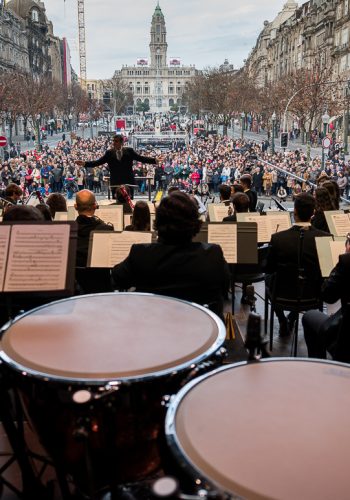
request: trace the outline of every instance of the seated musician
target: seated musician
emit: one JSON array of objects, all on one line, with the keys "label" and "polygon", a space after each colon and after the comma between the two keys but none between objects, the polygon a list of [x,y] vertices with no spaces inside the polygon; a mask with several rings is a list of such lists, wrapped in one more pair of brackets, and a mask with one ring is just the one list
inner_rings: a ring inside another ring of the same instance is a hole
[{"label": "seated musician", "polygon": [[132,246],[129,255],[124,261],[113,268],[112,275],[118,289],[128,289],[135,286],[137,292],[147,292],[170,296],[207,305],[212,310],[222,317],[224,298],[229,286],[229,275],[228,266],[223,256],[222,250],[219,245],[192,242],[192,238],[199,232],[201,225],[197,208],[192,199],[185,193],[175,191],[163,199],[156,211],[155,227],[158,232],[158,242],[151,244],[136,244]]},{"label": "seated musician", "polygon": [[[298,292],[288,280],[287,272],[295,272],[296,266],[303,270],[304,281],[304,288],[307,284],[307,290],[312,291],[315,298],[319,298],[322,280],[316,247],[315,237],[326,236],[330,234],[315,228],[311,225],[311,219],[314,213],[315,207],[315,200],[312,195],[306,193],[302,193],[295,198],[294,207],[294,214],[295,224],[289,229],[275,233],[271,238],[265,272],[270,275],[266,279],[268,288],[272,290],[273,286],[274,274],[283,265],[285,270],[284,274],[285,284],[281,297],[286,292],[286,296],[297,300],[298,296]],[[280,328],[279,332],[281,336],[287,335],[292,332],[296,317],[296,313],[292,312],[286,318],[282,309],[276,307],[275,312],[280,324]]]},{"label": "seated musician", "polygon": [[219,187],[220,203],[224,204],[226,206],[230,206],[231,202],[231,187],[225,184],[220,184]]},{"label": "seated musician", "polygon": [[5,200],[12,204],[16,205],[20,199],[23,195],[22,189],[16,184],[14,183],[9,183],[4,192],[5,198]]},{"label": "seated musician", "polygon": [[90,233],[93,231],[113,231],[114,229],[113,225],[106,223],[94,215],[95,211],[98,207],[94,193],[88,190],[81,190],[76,195],[76,200],[75,207],[79,214],[76,220],[78,227],[77,255],[76,264],[79,267],[85,267],[87,263],[88,250],[90,237]]},{"label": "seated musician", "polygon": [[239,213],[244,213],[249,211],[250,200],[249,198],[245,193],[241,192],[236,192],[231,199],[232,204],[233,208],[233,213],[223,219],[223,222],[236,222],[237,220],[236,214]]},{"label": "seated musician", "polygon": [[[328,351],[337,360],[349,362],[350,350],[350,336],[348,341],[337,347],[338,335],[343,318],[343,309],[350,301],[350,289],[349,285],[350,275],[350,238],[348,237],[345,248],[345,254],[339,256],[339,262],[332,271],[328,279],[323,283],[321,292],[322,298],[325,302],[332,304],[341,299],[341,307],[334,314],[330,316],[318,310],[314,310],[304,313],[302,324],[303,322],[305,340],[307,345],[309,357],[326,359]],[[348,352],[337,352],[339,347],[343,348]]]},{"label": "seated musician", "polygon": [[150,210],[148,204],[144,201],[138,201],[135,205],[132,217],[131,224],[125,227],[125,231],[151,231],[151,223],[150,225],[151,219]]}]

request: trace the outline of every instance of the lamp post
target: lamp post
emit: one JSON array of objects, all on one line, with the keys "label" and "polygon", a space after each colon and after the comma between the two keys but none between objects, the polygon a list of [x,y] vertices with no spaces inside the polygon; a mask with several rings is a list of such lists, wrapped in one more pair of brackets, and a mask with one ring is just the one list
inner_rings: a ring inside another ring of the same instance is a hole
[{"label": "lamp post", "polygon": [[[327,129],[330,118],[326,110],[326,112],[322,115],[323,131],[323,138],[325,138],[327,134]],[[322,170],[324,170],[325,160],[325,149],[323,145],[322,146]]]},{"label": "lamp post", "polygon": [[38,151],[41,151],[41,142],[40,125],[41,116],[39,113],[36,117],[37,121],[37,141]]},{"label": "lamp post", "polygon": [[73,117],[71,113],[68,115],[69,123],[69,130],[71,133],[72,129],[72,121]]},{"label": "lamp post", "polygon": [[275,131],[276,119],[276,115],[275,111],[272,115],[272,144],[271,149],[273,155],[275,152]]},{"label": "lamp post", "polygon": [[246,116],[244,112],[242,112],[241,115],[241,137],[242,141],[244,137],[244,126],[245,116]]}]

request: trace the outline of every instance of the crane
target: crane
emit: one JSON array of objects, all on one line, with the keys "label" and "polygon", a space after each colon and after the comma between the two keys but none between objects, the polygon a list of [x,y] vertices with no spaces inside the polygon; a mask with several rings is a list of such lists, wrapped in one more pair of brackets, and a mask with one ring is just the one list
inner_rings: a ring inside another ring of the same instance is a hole
[{"label": "crane", "polygon": [[77,0],[78,4],[78,17],[79,39],[79,49],[80,71],[80,77],[82,88],[86,88],[87,73],[86,70],[86,48],[85,25],[85,17],[84,0]]}]

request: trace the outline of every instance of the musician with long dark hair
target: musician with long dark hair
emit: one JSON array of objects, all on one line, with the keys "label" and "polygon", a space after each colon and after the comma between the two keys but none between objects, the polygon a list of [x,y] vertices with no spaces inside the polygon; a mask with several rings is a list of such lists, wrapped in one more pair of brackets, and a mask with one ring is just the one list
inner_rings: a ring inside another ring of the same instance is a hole
[{"label": "musician with long dark hair", "polygon": [[[133,162],[136,161],[143,163],[156,164],[157,160],[154,158],[139,155],[132,147],[124,147],[124,139],[122,135],[115,135],[113,139],[113,147],[107,151],[102,157],[94,161],[88,161],[76,160],[76,165],[84,167],[88,169],[106,164],[108,164],[110,172],[110,186],[116,186],[129,184],[132,185],[136,184],[133,170]],[[131,188],[131,198],[133,198],[133,191]]]}]

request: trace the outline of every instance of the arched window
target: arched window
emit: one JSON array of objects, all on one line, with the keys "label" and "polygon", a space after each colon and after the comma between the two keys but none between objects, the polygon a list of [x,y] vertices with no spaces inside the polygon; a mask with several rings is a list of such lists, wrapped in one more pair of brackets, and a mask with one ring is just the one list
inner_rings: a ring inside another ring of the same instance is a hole
[{"label": "arched window", "polygon": [[31,18],[33,22],[39,22],[39,11],[37,9],[33,8],[31,12]]},{"label": "arched window", "polygon": [[139,97],[136,101],[136,104],[139,105],[143,102],[141,100]]},{"label": "arched window", "polygon": [[144,104],[149,105],[149,100],[147,97],[144,101]]},{"label": "arched window", "polygon": [[169,105],[170,107],[174,106],[174,99],[170,98],[172,99],[169,99]]}]

